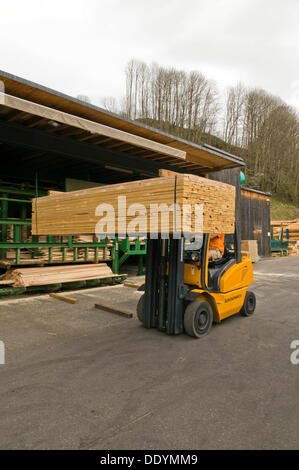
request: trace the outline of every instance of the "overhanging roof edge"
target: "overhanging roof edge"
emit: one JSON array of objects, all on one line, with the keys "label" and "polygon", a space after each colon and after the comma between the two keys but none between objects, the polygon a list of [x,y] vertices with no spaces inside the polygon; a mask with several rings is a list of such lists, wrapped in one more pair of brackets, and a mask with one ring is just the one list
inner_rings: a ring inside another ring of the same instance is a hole
[{"label": "overhanging roof edge", "polygon": [[125,122],[161,135],[182,143],[194,148],[200,150],[213,154],[227,160],[235,163],[234,167],[245,166],[245,162],[242,158],[207,144],[197,144],[173,135],[139,122],[112,112],[93,104],[82,101],[77,98],[71,96],[53,89],[10,73],[0,70],[0,81],[2,76],[20,83],[21,84],[29,86],[64,99],[102,113],[110,117],[113,117],[118,120]]}]

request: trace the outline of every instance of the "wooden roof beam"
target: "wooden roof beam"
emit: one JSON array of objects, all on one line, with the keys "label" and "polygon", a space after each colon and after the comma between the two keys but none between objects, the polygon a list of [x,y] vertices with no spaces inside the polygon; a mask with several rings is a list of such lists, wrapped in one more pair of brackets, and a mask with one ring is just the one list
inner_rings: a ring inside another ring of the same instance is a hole
[{"label": "wooden roof beam", "polygon": [[44,118],[31,118],[30,120],[26,122],[26,127],[33,128],[44,122]]},{"label": "wooden roof beam", "polygon": [[175,158],[186,159],[186,152],[142,137],[101,124],[76,116],[32,102],[13,96],[2,93],[1,92],[2,102],[1,106],[3,106],[28,113],[52,121],[83,129],[92,133],[118,140],[149,150],[162,154],[171,156]]},{"label": "wooden roof beam", "polygon": [[21,117],[25,115],[27,113],[17,111],[15,112],[10,113],[6,119],[9,122],[13,122],[17,120]]}]

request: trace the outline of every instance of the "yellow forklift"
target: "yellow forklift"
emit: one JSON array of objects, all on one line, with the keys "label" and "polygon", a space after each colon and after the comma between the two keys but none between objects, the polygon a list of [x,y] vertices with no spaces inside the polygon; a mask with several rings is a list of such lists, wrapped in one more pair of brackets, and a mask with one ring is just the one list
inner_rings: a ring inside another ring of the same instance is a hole
[{"label": "yellow forklift", "polygon": [[249,317],[255,312],[256,300],[254,293],[247,289],[253,281],[253,272],[252,263],[249,258],[241,256],[240,241],[236,229],[235,234],[225,236],[225,250],[221,259],[210,261],[208,255],[209,251],[210,235],[205,233],[200,240],[187,240],[183,238],[157,239],[148,239],[146,263],[146,273],[145,284],[139,290],[145,290],[137,305],[137,316],[146,328],[156,328],[169,334],[178,334],[184,332],[193,337],[200,338],[209,332],[213,322],[220,323],[223,319],[239,313],[244,316]]}]

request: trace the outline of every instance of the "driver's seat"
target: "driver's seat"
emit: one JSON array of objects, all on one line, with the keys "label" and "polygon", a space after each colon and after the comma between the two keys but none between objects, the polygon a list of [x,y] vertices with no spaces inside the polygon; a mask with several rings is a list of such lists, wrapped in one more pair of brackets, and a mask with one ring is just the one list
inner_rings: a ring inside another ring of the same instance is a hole
[{"label": "driver's seat", "polygon": [[216,291],[220,291],[220,281],[223,274],[232,266],[236,263],[235,257],[228,260],[223,259],[219,260],[223,262],[219,264],[214,264],[213,267],[208,267],[208,287]]}]

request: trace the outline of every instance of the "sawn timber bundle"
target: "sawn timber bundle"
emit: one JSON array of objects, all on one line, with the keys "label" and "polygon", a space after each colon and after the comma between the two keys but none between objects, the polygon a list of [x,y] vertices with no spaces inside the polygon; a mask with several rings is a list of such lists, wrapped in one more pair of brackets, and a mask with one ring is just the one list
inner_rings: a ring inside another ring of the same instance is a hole
[{"label": "sawn timber bundle", "polygon": [[[142,221],[147,233],[153,232],[150,221],[150,213],[153,204],[160,205],[164,203],[160,214],[168,212],[168,207],[176,203],[181,207],[181,216],[176,212],[176,220],[174,225],[173,212],[169,211],[169,234],[180,227],[182,232],[191,229],[191,233],[195,233],[195,204],[203,204],[203,228],[205,233],[233,233],[235,220],[235,188],[227,184],[193,175],[180,174],[176,176],[169,176],[111,185],[103,186],[33,199],[32,210],[32,233],[36,235],[67,235],[100,233],[96,227],[96,225],[106,213],[96,212],[96,208],[101,204],[108,204],[113,206],[115,215],[115,233],[124,233],[117,230],[124,222],[123,214],[127,214],[127,227],[132,220],[139,216],[139,222]],[[168,232],[167,217],[158,217],[158,233]],[[142,204],[146,210],[139,212],[127,212],[132,204]],[[126,211],[119,211],[119,196],[126,196]],[[183,204],[191,204],[191,215],[183,217]],[[112,221],[112,215],[108,221]]]},{"label": "sawn timber bundle", "polygon": [[112,274],[112,270],[104,263],[100,264],[76,265],[55,266],[31,268],[23,268],[13,269],[7,272],[4,281],[8,280],[12,282],[14,287],[26,287],[46,285],[87,280],[110,278],[117,277]]}]

